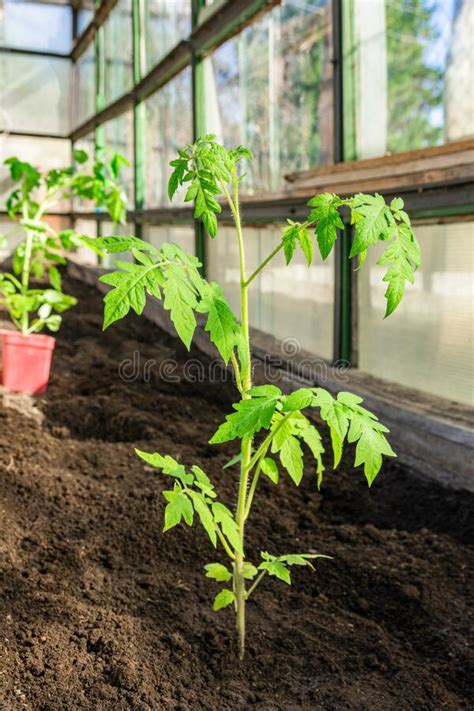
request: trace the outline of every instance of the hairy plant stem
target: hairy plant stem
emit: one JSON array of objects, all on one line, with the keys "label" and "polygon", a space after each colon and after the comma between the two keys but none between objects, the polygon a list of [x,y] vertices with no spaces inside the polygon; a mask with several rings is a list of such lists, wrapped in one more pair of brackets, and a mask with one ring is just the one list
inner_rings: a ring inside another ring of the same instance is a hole
[{"label": "hairy plant stem", "polygon": [[[245,653],[245,611],[246,595],[244,572],[244,551],[247,487],[248,489],[249,465],[251,460],[253,437],[243,437],[241,448],[241,470],[238,495],[236,517],[242,552],[236,552],[234,567],[234,586],[239,656],[242,661]],[[243,374],[241,384],[241,392],[244,399],[250,397],[246,392],[252,387],[248,309],[248,286],[246,282],[246,270],[245,251],[238,197],[238,179],[235,167],[232,173],[232,180],[233,198],[229,192],[227,186],[223,185],[224,192],[233,216],[236,228],[238,243],[240,271],[241,311],[241,323],[244,340],[248,366]]]},{"label": "hairy plant stem", "polygon": [[[22,294],[25,298],[29,288],[30,270],[33,240],[33,232],[27,228],[26,233],[25,251],[22,268]],[[28,335],[29,323],[29,314],[25,307],[21,317],[21,331],[23,336]]]}]

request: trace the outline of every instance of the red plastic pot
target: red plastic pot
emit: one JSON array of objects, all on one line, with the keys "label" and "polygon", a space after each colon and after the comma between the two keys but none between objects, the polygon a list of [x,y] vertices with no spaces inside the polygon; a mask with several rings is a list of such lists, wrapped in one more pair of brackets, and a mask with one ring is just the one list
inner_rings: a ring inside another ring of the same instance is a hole
[{"label": "red plastic pot", "polygon": [[1,371],[2,384],[10,392],[43,393],[47,386],[49,379],[52,357],[56,339],[48,335],[32,334],[26,336],[14,331],[1,330],[0,334],[1,346]]}]

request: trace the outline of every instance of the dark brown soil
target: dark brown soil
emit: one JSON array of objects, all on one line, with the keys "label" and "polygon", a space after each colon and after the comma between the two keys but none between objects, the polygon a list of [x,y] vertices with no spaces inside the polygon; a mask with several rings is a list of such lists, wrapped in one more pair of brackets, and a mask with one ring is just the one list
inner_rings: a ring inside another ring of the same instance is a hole
[{"label": "dark brown soil", "polygon": [[[278,553],[315,549],[335,557],[319,564],[316,574],[296,568],[292,588],[270,578],[248,605],[248,652],[244,665],[235,660],[232,611],[211,612],[211,602],[217,586],[203,576],[203,566],[216,558],[201,530],[181,527],[162,535],[163,479],[134,457],[133,446],[177,455],[183,462],[200,464],[216,482],[224,500],[231,501],[236,493],[236,473],[220,466],[234,453],[232,447],[211,447],[205,443],[229,409],[232,385],[165,381],[161,373],[172,357],[181,363],[173,375],[182,375],[183,349],[149,322],[133,317],[101,334],[101,298],[95,291],[73,282],[69,288],[81,298],[80,305],[66,316],[58,341],[50,389],[36,402],[44,414],[44,422],[9,407],[0,409],[1,555],[2,580],[0,708],[5,711],[148,710],[169,709],[223,711],[228,709],[397,711],[410,710],[471,709],[473,668],[467,642],[470,625],[468,600],[473,498],[466,492],[455,493],[420,480],[397,464],[388,463],[370,491],[346,462],[341,472],[329,475],[320,495],[310,469],[299,490],[286,480],[277,487],[264,481],[248,527],[249,555],[256,561],[260,549]],[[150,383],[122,381],[118,372],[120,362],[134,354],[140,352],[142,371],[145,360],[156,359]]]}]

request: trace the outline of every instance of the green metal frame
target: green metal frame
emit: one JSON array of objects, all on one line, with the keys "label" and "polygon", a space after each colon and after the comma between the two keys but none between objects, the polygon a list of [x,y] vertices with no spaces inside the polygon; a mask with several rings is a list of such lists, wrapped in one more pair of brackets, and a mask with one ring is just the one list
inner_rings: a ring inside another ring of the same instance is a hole
[{"label": "green metal frame", "polygon": [[[145,105],[135,100],[133,109],[134,147],[133,153],[134,157],[134,209],[139,210],[143,209],[145,196],[145,175],[144,171],[145,153],[144,137],[145,119]],[[144,40],[142,31],[143,27],[143,0],[133,0],[132,11],[133,35],[133,72],[134,84],[138,84],[143,76],[144,66],[142,66],[143,52],[143,44]],[[135,226],[135,234],[138,238],[142,236],[142,225],[136,221]]]},{"label": "green metal frame", "polygon": [[[195,140],[206,131],[205,101],[204,72],[203,58],[193,51],[192,60],[192,82],[193,138]],[[206,273],[206,233],[203,225],[200,220],[194,220],[195,236],[195,253],[201,263],[200,271],[204,277]],[[200,12],[204,6],[204,0],[192,0],[192,27],[194,28],[198,25]]]}]

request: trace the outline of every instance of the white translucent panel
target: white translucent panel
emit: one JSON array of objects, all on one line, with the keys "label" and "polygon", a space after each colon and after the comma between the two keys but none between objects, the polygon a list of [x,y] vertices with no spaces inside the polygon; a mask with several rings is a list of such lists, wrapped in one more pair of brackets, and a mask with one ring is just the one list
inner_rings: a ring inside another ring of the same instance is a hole
[{"label": "white translucent panel", "polygon": [[71,49],[72,43],[72,8],[67,5],[32,2],[25,2],[21,0],[2,0],[0,8],[0,45],[35,50],[48,50],[67,54]]},{"label": "white translucent panel", "polygon": [[[206,245],[206,274],[208,279],[219,283],[222,287],[232,309],[239,319],[241,311],[240,289],[239,254],[234,227],[219,227],[217,237],[213,239],[208,238]],[[245,232],[246,261],[249,273],[256,268],[261,260],[260,255],[259,230],[246,227]],[[251,325],[260,328],[260,278],[256,278],[249,294],[249,320]]]},{"label": "white translucent panel", "polygon": [[172,242],[178,244],[185,252],[195,255],[195,231],[193,225],[143,225],[143,238],[155,246],[159,248],[166,242]]},{"label": "white translucent panel", "polygon": [[144,4],[144,13],[146,68],[147,72],[160,61],[172,48],[189,35],[191,28],[191,0],[148,0]]},{"label": "white translucent panel", "polygon": [[[10,220],[7,216],[0,216],[0,234],[6,238],[6,241],[0,240],[0,262],[11,254],[15,249],[17,245],[25,239],[25,234],[21,226],[17,221]],[[45,220],[54,230],[59,231],[67,229],[71,227],[71,223],[69,218],[65,216],[60,216],[54,215],[52,216],[46,216]]]},{"label": "white translucent panel", "polygon": [[[79,37],[88,26],[93,18],[94,14],[94,10],[89,8],[85,6],[78,9],[77,14],[77,31]],[[88,3],[91,5],[93,3]]]},{"label": "white translucent panel", "polygon": [[[71,163],[70,142],[65,139],[56,139],[18,136],[0,135],[0,209],[5,209],[5,200],[16,185],[11,182],[9,171],[3,164],[4,160],[14,156],[33,165],[42,171],[46,171],[55,168],[67,167]],[[70,209],[69,201],[65,201],[62,205],[55,206],[55,210],[66,211]]]},{"label": "white translucent panel", "polygon": [[[328,359],[332,358],[333,348],[334,263],[331,257],[324,264],[318,256],[310,268],[297,252],[290,266],[286,266],[282,256],[276,257],[251,284],[249,296],[249,318],[252,326],[281,340],[292,338],[292,347],[306,350]],[[234,228],[220,227],[216,239],[207,241],[207,276],[221,284],[235,313],[240,315],[240,282],[238,249]],[[281,238],[281,227],[277,225],[258,228],[244,228],[246,251],[247,270],[250,274],[270,253]]]},{"label": "white translucent panel", "polygon": [[71,65],[70,60],[38,56],[0,53],[0,75],[2,79],[0,83],[0,130],[11,130],[36,133],[57,134],[68,134],[70,127],[69,113],[70,109],[70,81]]},{"label": "white translucent panel", "polygon": [[[144,159],[145,181],[145,207],[169,206],[169,199],[167,193],[167,183],[172,169],[168,163],[176,157],[178,149],[192,141],[192,119],[191,70],[187,68],[155,94],[145,101],[143,105],[145,124],[145,144]],[[173,200],[175,205],[183,198],[185,191],[181,190]]]},{"label": "white translucent panel", "polygon": [[422,251],[422,266],[415,276],[415,285],[409,285],[400,306],[388,319],[383,319],[385,304],[384,294],[386,285],[382,280],[385,268],[376,264],[380,253],[371,249],[365,267],[358,273],[359,315],[359,365],[361,369],[382,378],[463,403],[472,403],[474,353],[473,348],[474,266],[474,222],[443,225],[417,226],[415,230]]},{"label": "white translucent panel", "polygon": [[8,216],[0,216],[0,262],[11,254],[16,247],[18,243],[24,239],[24,233],[19,224],[9,219]]},{"label": "white translucent panel", "polygon": [[127,159],[129,165],[122,167],[120,175],[120,181],[125,190],[127,196],[129,209],[133,208],[134,194],[133,157],[133,111],[129,111],[103,125],[103,131],[104,143],[106,151],[106,157],[110,158],[111,152],[118,152]]},{"label": "white translucent panel", "polygon": [[[93,220],[81,219],[74,219],[74,228],[77,233],[91,237],[97,237],[97,222]],[[92,265],[94,266],[98,264],[98,256],[94,251],[85,246],[83,246],[74,251],[74,260],[84,264]]]},{"label": "white translucent panel", "polygon": [[332,161],[333,146],[331,4],[323,0],[283,0],[280,6],[267,13],[238,35],[225,43],[205,61],[206,103],[206,127],[228,146],[243,144],[253,151],[255,159],[247,167],[248,177],[242,189],[255,192],[279,189],[283,183],[283,176],[289,172]]},{"label": "white translucent panel", "polygon": [[96,79],[95,74],[95,56],[94,43],[91,43],[87,49],[79,58],[74,67],[74,96],[73,105],[74,109],[72,115],[74,127],[77,127],[93,115],[96,110],[95,101],[96,97],[95,84]]},{"label": "white translucent panel", "polygon": [[[353,134],[346,145],[347,158],[367,158],[432,146],[474,136],[474,54],[472,40],[474,33],[474,2],[470,0],[449,0],[421,3],[416,0],[355,0],[344,5],[346,83],[349,89],[345,120],[348,133]],[[352,113],[347,109],[352,102]]]},{"label": "white translucent panel", "polygon": [[105,98],[107,105],[131,89],[133,81],[132,46],[133,33],[132,28],[132,0],[119,0],[115,6],[104,24],[105,80]]}]

